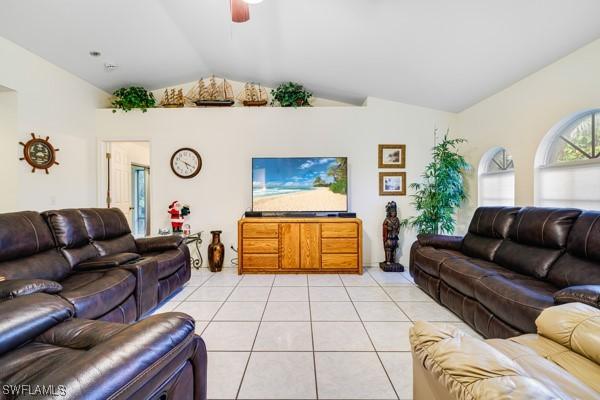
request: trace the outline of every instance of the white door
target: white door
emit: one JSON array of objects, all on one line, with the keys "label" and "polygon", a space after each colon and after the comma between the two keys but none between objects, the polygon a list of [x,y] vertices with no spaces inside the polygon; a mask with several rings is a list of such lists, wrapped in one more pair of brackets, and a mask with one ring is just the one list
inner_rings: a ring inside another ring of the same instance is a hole
[{"label": "white door", "polygon": [[110,156],[110,172],[109,189],[111,202],[109,206],[121,209],[127,219],[129,226],[132,227],[132,210],[131,197],[132,193],[131,186],[131,170],[130,163],[127,156],[127,151],[119,143],[113,142],[108,145]]}]

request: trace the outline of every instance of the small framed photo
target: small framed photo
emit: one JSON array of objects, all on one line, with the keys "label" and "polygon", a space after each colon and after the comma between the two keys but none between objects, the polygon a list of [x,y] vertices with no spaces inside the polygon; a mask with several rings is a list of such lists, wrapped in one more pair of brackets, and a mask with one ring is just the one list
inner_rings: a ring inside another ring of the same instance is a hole
[{"label": "small framed photo", "polygon": [[400,144],[380,144],[378,147],[378,164],[379,168],[406,168],[406,145]]},{"label": "small framed photo", "polygon": [[379,172],[379,195],[382,196],[387,195],[402,196],[406,196],[406,172]]}]

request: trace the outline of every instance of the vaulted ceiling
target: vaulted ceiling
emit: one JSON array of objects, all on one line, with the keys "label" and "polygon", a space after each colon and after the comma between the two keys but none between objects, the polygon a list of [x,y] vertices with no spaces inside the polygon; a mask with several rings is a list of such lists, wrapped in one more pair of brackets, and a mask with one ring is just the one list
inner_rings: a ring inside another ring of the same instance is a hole
[{"label": "vaulted ceiling", "polygon": [[[107,91],[129,84],[138,84],[153,89],[189,81],[212,74],[238,80],[258,81],[270,86],[288,80],[301,82],[320,96],[359,104],[367,95],[450,111],[460,111],[599,37],[600,0],[267,0],[250,8],[251,20],[243,24],[231,24],[228,0],[3,0],[0,10],[0,35]],[[119,68],[110,72],[105,71],[104,62],[118,64]],[[94,49],[103,54],[95,59],[88,54]]]}]

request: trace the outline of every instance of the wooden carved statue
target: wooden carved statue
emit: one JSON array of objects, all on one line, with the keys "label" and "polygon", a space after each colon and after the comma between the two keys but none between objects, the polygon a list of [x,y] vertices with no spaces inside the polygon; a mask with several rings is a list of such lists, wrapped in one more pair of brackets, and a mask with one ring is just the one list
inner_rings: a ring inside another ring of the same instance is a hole
[{"label": "wooden carved statue", "polygon": [[400,221],[397,215],[397,206],[395,202],[391,201],[386,206],[386,217],[383,223],[383,243],[385,254],[385,261],[380,263],[380,268],[387,272],[400,272],[404,271],[404,267],[395,261],[395,256],[399,240]]}]

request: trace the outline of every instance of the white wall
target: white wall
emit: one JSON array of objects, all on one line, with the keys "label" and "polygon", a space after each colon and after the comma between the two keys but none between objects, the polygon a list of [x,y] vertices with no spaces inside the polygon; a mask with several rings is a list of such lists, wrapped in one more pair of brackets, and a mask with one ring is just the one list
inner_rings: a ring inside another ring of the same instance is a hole
[{"label": "white wall", "polygon": [[[387,201],[394,200],[398,202],[401,217],[411,215],[410,197],[379,197],[378,191],[377,145],[383,143],[403,143],[407,145],[407,164],[408,182],[414,182],[430,158],[429,151],[433,141],[432,132],[434,127],[454,127],[454,114],[370,98],[365,107],[319,107],[295,109],[283,108],[257,108],[153,109],[146,113],[136,112],[114,114],[109,110],[97,110],[96,124],[99,140],[147,140],[151,141],[152,232],[163,226],[168,226],[167,206],[175,199],[191,206],[190,222],[194,230],[204,230],[207,240],[211,229],[223,229],[222,239],[228,250],[227,261],[231,258],[230,244],[237,246],[237,222],[245,210],[251,208],[251,157],[256,156],[347,156],[349,160],[349,195],[350,207],[364,222],[365,264],[375,264],[383,259],[381,239],[381,224],[385,215],[384,208]],[[190,180],[180,179],[172,173],[169,164],[172,153],[180,147],[192,147],[199,151],[203,159],[203,168],[198,176]],[[413,239],[406,237],[404,243],[402,262],[408,262],[408,249]]]},{"label": "white wall", "polygon": [[17,96],[16,92],[0,87],[0,119],[0,161],[2,169],[0,176],[0,186],[3,192],[0,198],[0,210],[5,211],[13,211],[18,209],[17,204],[17,194],[15,188],[18,187],[18,158],[23,155],[18,153],[17,136]]},{"label": "white wall", "polygon": [[[15,194],[16,207],[11,207],[11,203],[1,204],[0,212],[28,209],[42,210],[50,208],[92,206],[96,204],[96,166],[95,109],[106,105],[107,94],[82,80],[3,38],[0,38],[0,85],[13,89],[16,93],[17,101],[16,137],[2,141],[3,151],[9,156],[0,158],[0,169],[11,173],[14,177],[11,187]],[[18,141],[26,141],[31,132],[50,137],[51,142],[60,149],[57,155],[57,161],[61,164],[52,168],[49,175],[39,171],[32,175],[30,167],[23,161],[19,161],[18,154],[22,151]],[[0,103],[0,113],[7,110],[5,103]]]},{"label": "white wall", "polygon": [[[534,161],[537,148],[542,139],[551,128],[566,116],[581,110],[600,107],[600,40],[597,40],[522,80],[508,88],[460,113],[458,117],[459,135],[468,139],[469,143],[464,146],[465,154],[472,165],[476,166],[484,153],[491,148],[496,146],[505,147],[513,156],[515,167],[515,204],[520,205],[532,205],[534,201]],[[462,228],[471,215],[477,203],[477,182],[475,169],[469,181],[470,193],[470,203],[461,211]]]}]

